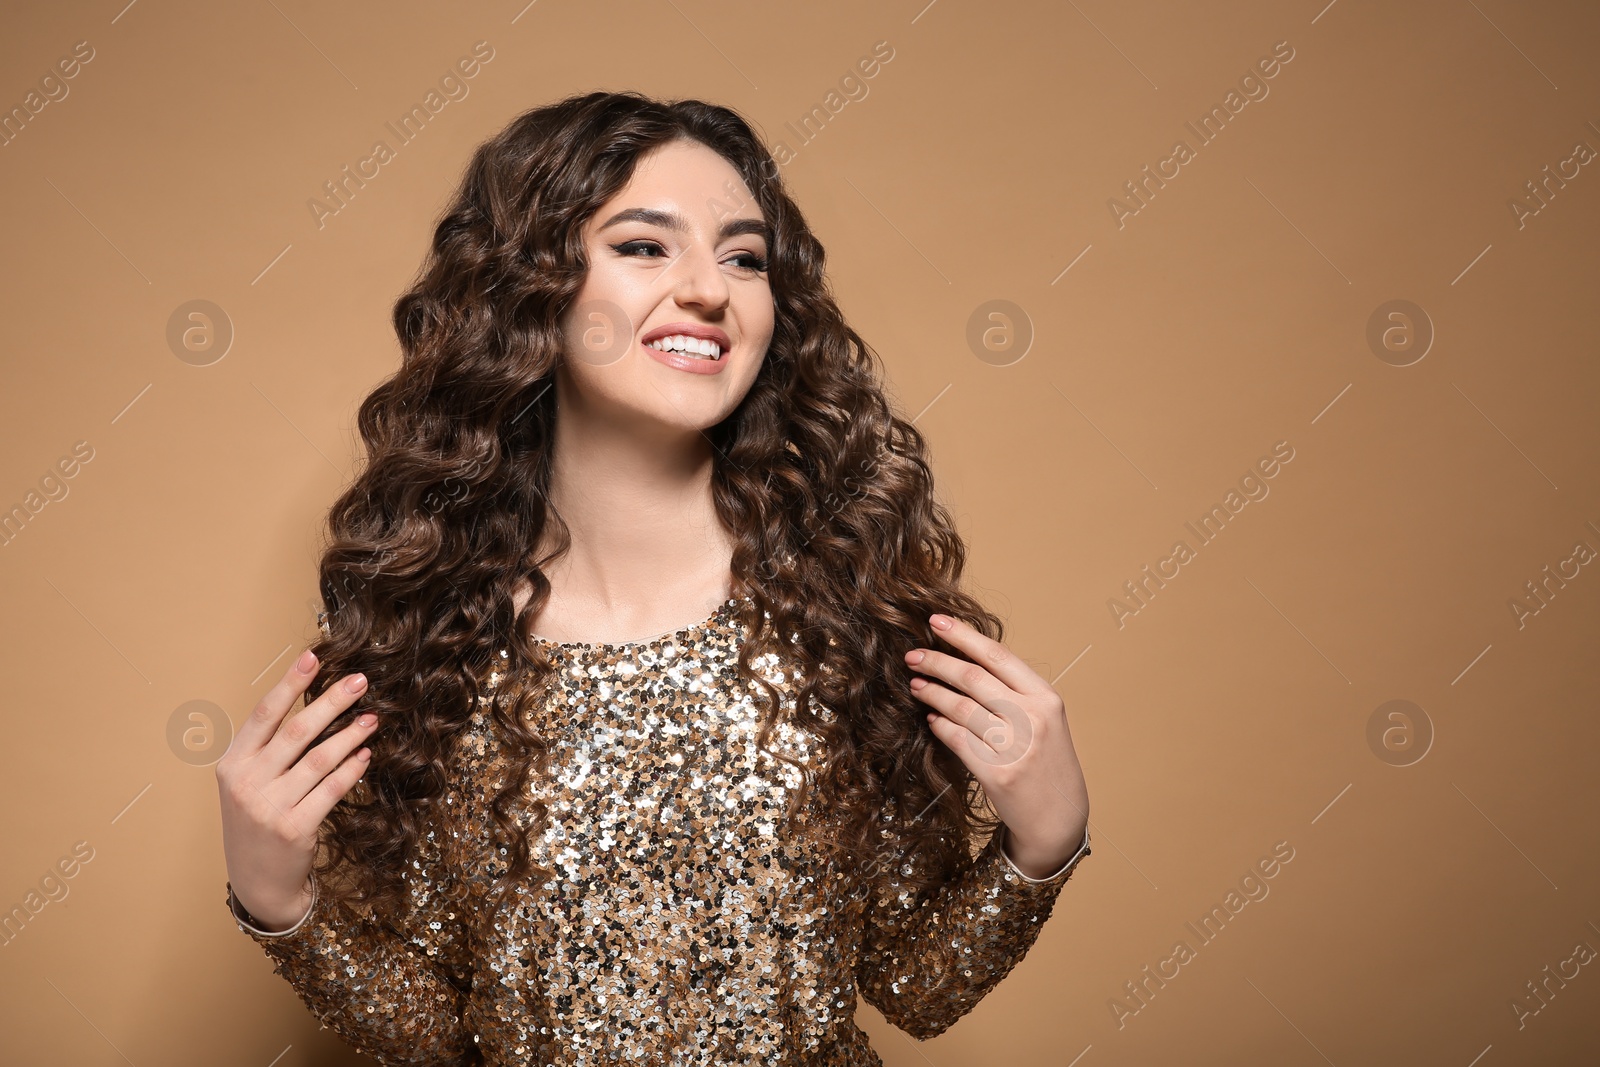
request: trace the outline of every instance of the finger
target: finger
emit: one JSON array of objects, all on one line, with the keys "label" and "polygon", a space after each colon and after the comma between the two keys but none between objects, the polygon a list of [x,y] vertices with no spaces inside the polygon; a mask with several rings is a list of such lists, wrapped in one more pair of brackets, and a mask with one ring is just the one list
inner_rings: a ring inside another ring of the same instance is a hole
[{"label": "finger", "polygon": [[934,614],[929,620],[949,620],[950,626],[947,630],[934,625],[934,632],[967,655],[975,663],[989,671],[1000,681],[1018,693],[1041,693],[1051,688],[1049,684],[1024,661],[1003,644],[988,637],[967,622],[948,615]]},{"label": "finger", "polygon": [[940,716],[982,738],[990,729],[1004,726],[1004,720],[992,712],[977,700],[939,684],[920,679],[913,679],[912,691],[914,696],[930,706]]},{"label": "finger", "polygon": [[935,709],[935,718],[952,724],[967,734],[968,765],[974,759],[987,765],[1004,765],[1015,763],[1032,749],[1035,733],[1034,723],[1024,708],[1008,700],[999,701],[992,707],[986,707],[969,698],[933,683],[927,683],[912,690],[915,695]]},{"label": "finger", "polygon": [[280,781],[283,788],[280,795],[285,796],[289,805],[298,804],[330,773],[375,732],[377,717],[370,713],[362,713],[355,721],[305,753],[286,773]]},{"label": "finger", "polygon": [[353,674],[334,682],[315,700],[281,726],[271,740],[261,751],[261,767],[274,778],[280,776],[299,759],[308,746],[334,719],[357,701],[367,691],[364,675]]},{"label": "finger", "polygon": [[968,768],[976,771],[978,767],[989,765],[993,760],[978,759],[976,755],[977,746],[983,744],[973,734],[956,723],[935,713],[930,718],[930,727],[935,736],[957,755]]},{"label": "finger", "polygon": [[[307,648],[278,681],[262,698],[238,730],[229,750],[249,756],[262,749],[272,738],[286,713],[303,694],[321,667],[311,650]],[[305,670],[300,666],[309,659],[311,664]]]},{"label": "finger", "polygon": [[349,757],[327,776],[294,808],[296,820],[299,824],[313,831],[319,827],[330,811],[355,785],[370,764],[370,748],[363,747]]},{"label": "finger", "polygon": [[906,653],[905,662],[914,671],[935,678],[983,703],[991,705],[1001,700],[1017,698],[1017,694],[980,664],[949,654],[926,648],[916,648]]}]

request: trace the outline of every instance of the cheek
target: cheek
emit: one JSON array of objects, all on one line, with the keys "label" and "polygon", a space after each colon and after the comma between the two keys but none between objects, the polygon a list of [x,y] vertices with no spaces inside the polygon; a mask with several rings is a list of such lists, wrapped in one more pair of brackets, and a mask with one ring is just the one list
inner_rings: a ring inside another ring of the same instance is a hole
[{"label": "cheek", "polygon": [[581,398],[580,407],[600,402],[608,405],[626,402],[631,389],[630,382],[638,370],[630,366],[627,357],[604,365],[581,357],[570,350],[563,362],[557,381],[557,408],[566,408]]},{"label": "cheek", "polygon": [[615,259],[608,248],[599,259],[592,258],[585,279],[583,294],[594,299],[615,301],[632,310],[647,310],[659,297],[651,298],[662,281],[657,270],[641,269],[640,264]]},{"label": "cheek", "polygon": [[752,386],[754,382],[759,376],[767,357],[764,353],[759,359],[753,360],[747,369],[744,377],[743,386],[746,392]]},{"label": "cheek", "polygon": [[612,296],[587,290],[579,296],[563,325],[563,344],[566,361],[578,369],[600,370],[613,367],[629,359],[635,353],[639,311]]},{"label": "cheek", "polygon": [[569,338],[577,339],[583,328],[603,319],[618,330],[637,333],[652,305],[650,283],[648,274],[602,258],[596,259],[597,253],[591,250],[591,260],[582,286],[567,317]]}]

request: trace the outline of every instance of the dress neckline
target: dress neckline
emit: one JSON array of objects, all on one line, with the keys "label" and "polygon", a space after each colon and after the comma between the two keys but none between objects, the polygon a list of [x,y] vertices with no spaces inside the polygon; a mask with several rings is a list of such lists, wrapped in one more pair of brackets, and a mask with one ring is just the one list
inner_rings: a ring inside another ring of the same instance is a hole
[{"label": "dress neckline", "polygon": [[748,594],[740,597],[731,597],[723,601],[709,617],[699,622],[645,638],[624,642],[601,642],[557,641],[535,634],[529,635],[533,642],[547,646],[564,649],[632,649],[671,643],[683,643],[678,639],[686,638],[720,623],[724,618],[730,616],[738,605],[751,599]]}]

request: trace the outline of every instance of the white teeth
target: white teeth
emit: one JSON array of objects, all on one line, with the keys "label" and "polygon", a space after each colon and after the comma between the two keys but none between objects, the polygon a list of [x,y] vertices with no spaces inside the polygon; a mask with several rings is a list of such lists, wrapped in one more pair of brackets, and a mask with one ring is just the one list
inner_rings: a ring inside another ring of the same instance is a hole
[{"label": "white teeth", "polygon": [[651,347],[664,351],[676,351],[681,353],[719,361],[722,354],[720,346],[714,342],[684,335],[671,335],[648,342]]}]

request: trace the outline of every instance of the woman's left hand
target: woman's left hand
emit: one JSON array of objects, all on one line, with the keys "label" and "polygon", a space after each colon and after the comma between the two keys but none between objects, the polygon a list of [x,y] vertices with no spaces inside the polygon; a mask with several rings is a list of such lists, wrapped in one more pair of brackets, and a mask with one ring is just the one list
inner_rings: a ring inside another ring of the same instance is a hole
[{"label": "woman's left hand", "polygon": [[939,681],[913,677],[910,683],[914,695],[935,709],[929,717],[933,732],[971,771],[1005,825],[1007,853],[1029,877],[1044,877],[1058,870],[1083,844],[1088,821],[1088,792],[1066,720],[1064,702],[1048,683],[1004,645],[989,638],[964,621],[936,614],[929,620],[951,645],[967,655],[972,662],[931,649],[912,649],[904,659],[912,669]]}]

